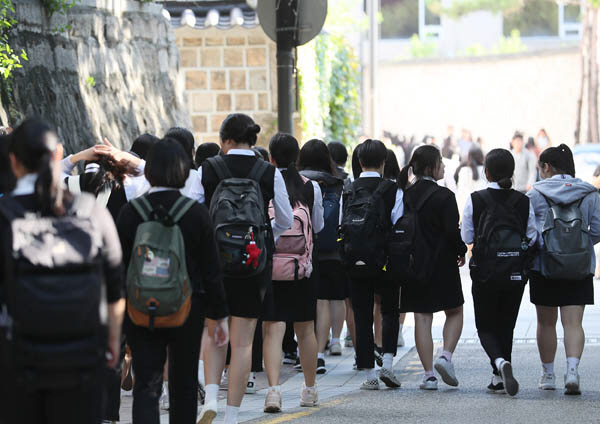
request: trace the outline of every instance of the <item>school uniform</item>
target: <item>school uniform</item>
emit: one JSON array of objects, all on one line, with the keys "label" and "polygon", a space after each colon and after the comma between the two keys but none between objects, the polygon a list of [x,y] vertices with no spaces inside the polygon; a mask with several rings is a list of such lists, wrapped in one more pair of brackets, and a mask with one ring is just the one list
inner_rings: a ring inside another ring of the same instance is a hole
[{"label": "school uniform", "polygon": [[[264,271],[258,275],[247,279],[234,279],[225,277],[223,280],[230,313],[233,316],[248,318],[258,318],[264,310],[264,302],[266,291],[271,286],[272,264],[272,256],[274,252],[274,242],[282,233],[291,227],[293,220],[293,215],[284,181],[280,171],[270,164],[259,183],[265,204],[264,209],[266,215],[269,203],[272,199],[275,212],[275,218],[266,224],[271,225],[272,235],[267,242],[268,261]],[[244,149],[231,149],[223,158],[233,176],[239,178],[246,178],[258,159],[253,151]],[[201,183],[198,187],[198,201],[210,205],[214,193],[220,181],[216,172],[208,161],[198,171],[198,177]]]},{"label": "school uniform", "polygon": [[419,200],[433,184],[437,189],[425,203],[420,211],[420,222],[422,226],[422,232],[432,245],[437,247],[438,256],[435,261],[437,265],[429,284],[422,286],[409,286],[403,288],[400,308],[400,312],[431,313],[457,308],[464,304],[459,268],[457,264],[458,257],[466,255],[467,249],[461,238],[459,227],[459,215],[455,195],[447,188],[438,186],[434,180],[426,177],[419,180],[405,191],[404,196],[415,205]]},{"label": "school uniform", "polygon": [[[399,326],[399,282],[391,282],[384,278],[383,270],[367,278],[350,278],[350,294],[355,320],[356,342],[355,349],[357,357],[356,361],[358,369],[373,369],[375,361],[374,353],[373,318],[374,296],[376,291],[381,297],[381,310],[383,322],[383,352],[396,355]],[[390,189],[383,193],[384,216],[390,217],[389,228],[403,215],[403,196],[402,191],[397,189],[395,185],[390,185]],[[376,172],[362,172],[359,178],[352,183],[354,188],[365,188],[374,193],[384,179]]]},{"label": "school uniform", "polygon": [[[484,283],[473,279],[472,286],[476,326],[481,344],[490,359],[494,375],[500,375],[495,363],[495,359],[502,358],[511,363],[512,354],[513,334],[525,286],[527,281],[521,280],[492,281]],[[467,201],[463,215],[461,234],[463,241],[467,244],[473,244],[475,239],[481,216],[486,208],[486,204],[479,192],[474,192]],[[523,226],[522,230],[529,241],[530,246],[535,243],[537,236],[534,213],[528,198],[520,193],[520,197],[516,204],[515,209]],[[497,203],[503,203],[516,192],[511,189],[501,189],[497,182],[487,184],[487,191]]]},{"label": "school uniform", "polygon": [[[133,423],[158,424],[159,419],[158,401],[161,393],[163,369],[168,349],[169,359],[170,422],[190,423],[195,422],[197,410],[197,382],[198,361],[204,317],[217,320],[227,317],[228,313],[219,259],[212,222],[204,205],[194,204],[177,224],[180,228],[184,239],[186,264],[193,291],[191,312],[186,321],[181,327],[151,329],[134,325],[126,314],[124,326],[132,352],[132,364],[135,374],[133,413]],[[121,211],[117,224],[124,253],[123,260],[127,265],[130,259],[137,228],[143,221],[131,204],[127,204]],[[149,192],[147,199],[155,210],[162,207],[167,212],[182,195],[175,189],[154,187]]]}]

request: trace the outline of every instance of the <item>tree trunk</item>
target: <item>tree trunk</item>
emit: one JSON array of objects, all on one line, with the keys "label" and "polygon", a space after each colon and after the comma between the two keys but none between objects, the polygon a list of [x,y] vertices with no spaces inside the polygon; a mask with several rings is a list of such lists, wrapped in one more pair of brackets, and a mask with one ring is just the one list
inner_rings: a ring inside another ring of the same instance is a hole
[{"label": "tree trunk", "polygon": [[590,60],[589,71],[589,87],[588,91],[589,105],[589,130],[590,136],[589,141],[595,143],[600,142],[600,133],[598,121],[598,56],[597,52],[598,40],[598,9],[594,6],[591,10],[592,19],[589,49],[590,53],[589,56]]},{"label": "tree trunk", "polygon": [[581,132],[583,108],[583,102],[585,91],[585,86],[587,78],[588,52],[588,40],[590,17],[590,9],[586,7],[586,11],[583,17],[582,34],[580,47],[581,61],[581,66],[580,91],[577,104],[576,125],[574,134],[575,138],[575,143],[578,144],[581,142]]}]

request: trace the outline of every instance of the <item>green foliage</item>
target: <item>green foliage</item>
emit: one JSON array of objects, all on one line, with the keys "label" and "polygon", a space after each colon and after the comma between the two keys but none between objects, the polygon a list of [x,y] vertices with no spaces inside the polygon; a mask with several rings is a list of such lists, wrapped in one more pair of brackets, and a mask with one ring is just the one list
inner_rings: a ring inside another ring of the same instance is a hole
[{"label": "green foliage", "polygon": [[436,40],[429,36],[426,36],[424,40],[421,40],[417,34],[413,34],[410,40],[410,44],[409,53],[412,58],[424,58],[433,57],[437,55],[437,44]]},{"label": "green foliage", "polygon": [[497,44],[493,46],[489,51],[483,46],[477,43],[467,47],[463,50],[458,52],[458,55],[466,57],[477,56],[508,54],[514,54],[526,51],[527,47],[523,43],[518,30],[513,30],[510,37],[501,37]]},{"label": "green foliage", "polygon": [[523,36],[543,36],[558,35],[558,6],[554,1],[544,0],[528,0],[523,7],[523,8],[515,12],[509,13],[504,17],[504,34],[509,35],[514,29],[518,29]]},{"label": "green foliage", "polygon": [[22,67],[21,60],[28,61],[27,53],[23,50],[19,53],[12,48],[9,43],[8,35],[11,30],[18,23],[13,17],[15,10],[11,0],[0,0],[0,72],[4,79],[8,79],[12,74],[13,70],[17,69]]},{"label": "green foliage", "polygon": [[86,80],[87,85],[92,88],[96,86],[95,78],[93,76],[89,76]]},{"label": "green foliage", "polygon": [[381,8],[383,19],[381,26],[381,37],[385,39],[388,38],[408,38],[413,34],[418,33],[418,0],[403,0],[396,2],[382,2]]},{"label": "green foliage", "polygon": [[76,4],[77,0],[41,0],[49,16],[52,17],[55,13],[59,13],[64,14]]}]

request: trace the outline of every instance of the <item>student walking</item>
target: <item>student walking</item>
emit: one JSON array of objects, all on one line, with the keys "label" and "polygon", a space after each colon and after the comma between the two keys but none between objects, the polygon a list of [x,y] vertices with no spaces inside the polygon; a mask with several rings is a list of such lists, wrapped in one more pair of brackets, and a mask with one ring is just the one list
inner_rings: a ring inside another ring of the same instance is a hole
[{"label": "student walking", "polygon": [[[256,157],[252,148],[256,143],[260,128],[249,116],[242,114],[231,114],[223,122],[220,130],[221,148],[223,155],[211,158],[205,162],[199,172],[202,184],[202,195],[200,200],[209,204],[214,224],[227,231],[217,231],[217,240],[221,255],[227,301],[231,317],[230,322],[231,363],[228,372],[228,397],[224,423],[235,423],[246,387],[251,366],[253,337],[258,319],[264,309],[263,301],[267,290],[271,283],[272,261],[275,240],[293,224],[293,214],[283,176],[274,166]],[[200,419],[201,423],[212,422],[203,417],[216,413],[216,400],[218,385],[206,384],[206,404]],[[248,206],[243,209],[246,216],[237,216],[227,204],[236,193],[243,193]],[[274,210],[274,220],[268,220],[268,205],[272,199]],[[240,219],[255,224],[250,226],[237,224]]]},{"label": "student walking", "polygon": [[472,193],[465,206],[462,223],[461,233],[463,241],[468,245],[474,244],[473,254],[470,264],[476,325],[480,341],[490,360],[493,372],[492,380],[488,387],[489,392],[505,392],[513,397],[518,391],[518,383],[514,377],[511,363],[513,334],[527,277],[531,246],[535,243],[537,236],[534,211],[527,196],[511,189],[515,163],[511,153],[504,149],[494,149],[485,157],[485,175],[488,182],[487,189]]},{"label": "student walking", "polygon": [[273,282],[272,289],[266,296],[272,296],[272,301],[264,302],[273,309],[267,311],[263,318],[264,340],[263,346],[265,363],[269,387],[265,401],[265,412],[280,412],[282,407],[281,391],[279,385],[279,377],[282,360],[282,343],[286,329],[286,322],[292,322],[297,337],[301,364],[305,379],[300,396],[300,406],[310,407],[318,405],[318,397],[315,383],[317,360],[317,344],[314,325],[316,314],[317,294],[316,279],[312,275],[313,233],[317,233],[323,229],[323,216],[322,197],[319,185],[315,182],[302,178],[294,166],[299,153],[299,146],[297,140],[289,134],[278,133],[271,139],[269,147],[272,163],[282,172],[294,214],[294,224],[291,229],[281,235],[276,245],[273,268]]},{"label": "student walking", "polygon": [[515,172],[514,176],[515,186],[515,190],[526,193],[532,188],[537,178],[536,159],[534,154],[525,149],[523,135],[517,131],[513,136],[511,144],[512,153],[515,160]]},{"label": "student walking", "polygon": [[[125,307],[121,294],[121,248],[113,220],[105,207],[97,204],[91,195],[73,196],[61,189],[60,166],[63,150],[54,132],[44,123],[36,119],[27,119],[10,136],[9,154],[12,171],[17,179],[15,190],[0,199],[0,235],[8,237],[0,248],[0,372],[3,377],[0,394],[3,422],[31,424],[49,423],[98,424],[102,418],[101,406],[103,374],[106,366],[113,368],[119,360],[121,324]],[[101,315],[107,316],[107,324],[102,323]],[[17,292],[19,296],[5,296]]]},{"label": "student walking", "polygon": [[322,193],[324,214],[324,228],[315,238],[313,255],[314,271],[318,280],[316,335],[318,344],[318,357],[317,374],[326,373],[325,352],[331,329],[331,341],[329,346],[331,355],[341,355],[341,347],[340,338],[346,313],[344,301],[346,297],[347,282],[340,258],[337,242],[337,232],[340,214],[340,203],[343,187],[343,180],[338,174],[326,144],[321,140],[313,139],[303,145],[298,158],[298,167],[301,175],[319,184]]},{"label": "student walking", "polygon": [[538,388],[545,390],[556,389],[554,362],[557,346],[556,324],[559,310],[564,331],[564,342],[567,359],[567,369],[564,380],[566,394],[581,394],[578,367],[584,349],[585,337],[582,323],[585,306],[594,304],[593,278],[595,267],[594,245],[600,241],[600,200],[595,187],[575,177],[575,167],[572,153],[568,146],[562,144],[557,147],[550,147],[541,153],[538,164],[542,180],[534,184],[533,189],[528,193],[535,213],[540,251],[534,262],[530,285],[530,300],[536,307],[538,324],[537,339],[543,371]]},{"label": "student walking", "polygon": [[[459,228],[459,215],[454,194],[448,189],[437,185],[437,181],[444,177],[444,166],[440,152],[435,146],[428,145],[416,148],[408,164],[402,171],[397,184],[404,192],[404,202],[417,205],[421,232],[430,249],[429,259],[425,267],[428,272],[425,283],[421,285],[407,285],[402,287],[401,312],[414,312],[415,326],[415,339],[418,353],[425,372],[420,388],[424,390],[437,390],[438,382],[434,372],[432,329],[433,313],[444,310],[446,317],[443,332],[443,353],[435,362],[435,368],[446,384],[456,387],[458,383],[452,361],[452,356],[462,332],[463,320],[463,296],[459,271],[459,267],[464,265],[467,248],[461,240]],[[409,174],[414,174],[414,181],[409,181]]]},{"label": "student walking", "polygon": [[[387,236],[393,224],[403,213],[402,193],[393,182],[383,179],[387,150],[381,141],[368,139],[361,144],[358,157],[362,171],[360,175],[344,193],[343,202],[343,212],[340,231],[344,265],[350,279],[350,289],[355,322],[357,369],[362,370],[365,379],[361,386],[362,390],[379,390],[379,377],[388,387],[395,388],[400,387],[400,382],[392,371],[393,359],[396,353],[399,327],[399,282],[389,282],[384,279],[384,267],[386,263],[385,245]],[[378,377],[375,371],[375,346],[373,333],[374,299],[376,289],[381,298],[383,353],[383,366]]]}]

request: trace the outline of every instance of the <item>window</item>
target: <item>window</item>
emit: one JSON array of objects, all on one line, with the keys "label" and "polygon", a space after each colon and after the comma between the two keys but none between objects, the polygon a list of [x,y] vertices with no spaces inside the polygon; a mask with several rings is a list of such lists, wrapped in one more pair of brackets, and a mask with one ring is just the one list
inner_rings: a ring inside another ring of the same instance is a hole
[{"label": "window", "polygon": [[522,37],[546,36],[559,36],[559,7],[554,1],[540,0],[528,0],[520,10],[509,14],[504,17],[504,35],[509,36],[514,29],[519,30]]},{"label": "window", "polygon": [[381,0],[381,14],[383,18],[381,26],[381,38],[385,39],[404,38],[409,38],[414,34],[419,34],[419,0]]},{"label": "window", "polygon": [[559,23],[558,21],[559,29],[559,36],[562,38],[572,38],[570,37],[578,38],[581,36],[582,28],[582,8],[580,5],[564,4],[559,4]]}]

